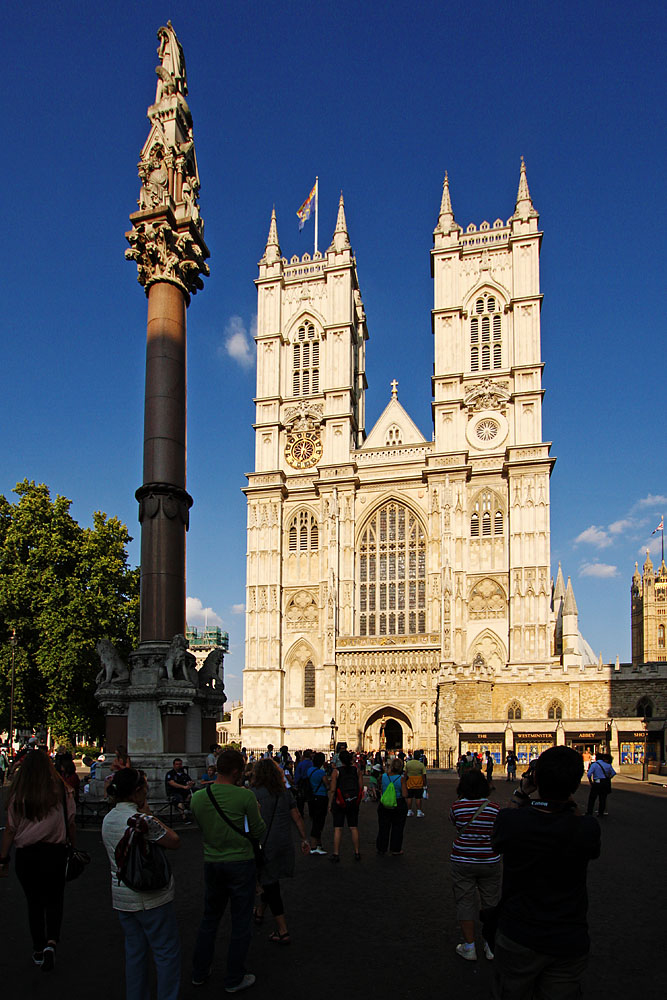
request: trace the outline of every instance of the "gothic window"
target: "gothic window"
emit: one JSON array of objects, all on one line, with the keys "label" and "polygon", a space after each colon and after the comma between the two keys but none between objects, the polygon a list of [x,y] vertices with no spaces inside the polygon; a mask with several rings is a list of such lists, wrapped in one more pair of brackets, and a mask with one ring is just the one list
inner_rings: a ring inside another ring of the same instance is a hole
[{"label": "gothic window", "polygon": [[304,707],[315,707],[315,668],[312,661],[308,661],[305,666],[304,671]]},{"label": "gothic window", "polygon": [[483,491],[476,498],[473,504],[470,522],[470,536],[477,539],[480,535],[488,537],[492,535],[499,536],[503,535],[503,513],[498,497],[490,491]]},{"label": "gothic window", "polygon": [[522,716],[522,711],[520,703],[515,700],[509,704],[507,712],[507,717],[508,721],[512,721],[521,720]]},{"label": "gothic window", "polygon": [[665,626],[661,624],[658,627],[658,633],[657,637],[658,643],[658,648],[663,649],[665,648]]},{"label": "gothic window", "polygon": [[306,321],[299,328],[293,343],[293,396],[307,396],[319,393],[319,340],[312,323]]},{"label": "gothic window", "polygon": [[386,446],[397,446],[402,444],[402,436],[399,426],[393,425],[387,430]]},{"label": "gothic window", "polygon": [[488,293],[484,293],[475,303],[473,315],[470,322],[470,368],[472,372],[488,371],[502,368],[502,326],[501,307],[496,298]]},{"label": "gothic window", "polygon": [[310,512],[304,510],[297,513],[293,518],[290,524],[288,532],[288,546],[290,552],[303,551],[317,551],[319,542],[317,521]]},{"label": "gothic window", "polygon": [[636,708],[636,715],[645,718],[651,718],[653,715],[653,706],[650,698],[646,697],[639,698]]},{"label": "gothic window", "polygon": [[421,523],[408,507],[392,500],[380,508],[366,525],[360,540],[359,569],[359,630],[361,635],[392,635],[424,633],[426,629],[426,596],[425,592],[426,572],[426,539]]},{"label": "gothic window", "polygon": [[547,711],[547,718],[550,720],[557,720],[562,719],[563,713],[563,705],[557,700],[553,700],[550,704]]}]

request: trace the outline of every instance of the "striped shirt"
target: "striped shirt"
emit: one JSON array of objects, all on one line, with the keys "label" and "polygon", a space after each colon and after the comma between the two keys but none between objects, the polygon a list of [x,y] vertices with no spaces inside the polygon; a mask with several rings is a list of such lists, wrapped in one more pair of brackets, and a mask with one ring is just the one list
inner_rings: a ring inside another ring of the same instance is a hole
[{"label": "striped shirt", "polygon": [[466,863],[492,863],[500,860],[500,856],[491,846],[491,836],[495,820],[500,810],[499,804],[483,799],[460,799],[454,802],[450,810],[450,820],[459,831],[466,827],[482,803],[486,803],[484,808],[463,833],[459,833],[452,845],[451,860]]}]

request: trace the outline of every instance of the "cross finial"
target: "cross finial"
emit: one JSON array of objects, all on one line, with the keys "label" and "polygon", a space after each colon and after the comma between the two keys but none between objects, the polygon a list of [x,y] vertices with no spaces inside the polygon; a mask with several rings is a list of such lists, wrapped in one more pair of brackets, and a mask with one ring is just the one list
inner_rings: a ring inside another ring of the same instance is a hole
[{"label": "cross finial", "polygon": [[390,384],[391,385],[392,393],[392,398],[395,399],[397,398],[397,393],[398,381],[395,379],[393,379]]}]

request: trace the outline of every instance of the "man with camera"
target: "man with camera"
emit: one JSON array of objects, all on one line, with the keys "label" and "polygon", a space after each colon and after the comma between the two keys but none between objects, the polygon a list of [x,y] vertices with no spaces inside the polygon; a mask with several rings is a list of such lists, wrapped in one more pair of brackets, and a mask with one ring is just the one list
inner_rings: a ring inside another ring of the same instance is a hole
[{"label": "man with camera", "polygon": [[503,884],[501,900],[496,912],[495,955],[496,997],[500,1000],[530,1000],[536,995],[542,1000],[574,1000],[581,996],[581,980],[586,967],[589,950],[586,879],[588,862],[600,855],[600,826],[595,818],[581,814],[573,798],[583,776],[583,762],[580,754],[568,747],[558,746],[546,750],[524,774],[514,797],[520,808],[502,810],[495,821],[492,844],[503,856]]}]

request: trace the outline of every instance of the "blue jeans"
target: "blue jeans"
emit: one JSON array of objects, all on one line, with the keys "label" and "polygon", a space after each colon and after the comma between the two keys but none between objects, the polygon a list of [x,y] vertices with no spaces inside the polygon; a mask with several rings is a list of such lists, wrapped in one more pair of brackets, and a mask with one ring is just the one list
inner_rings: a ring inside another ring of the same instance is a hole
[{"label": "blue jeans", "polygon": [[231,905],[231,933],[224,986],[237,986],[245,975],[245,961],[252,937],[252,918],[256,881],[256,866],[254,860],[239,862],[204,862],[205,897],[204,902],[204,911],[195,946],[193,958],[193,978],[199,980],[206,979],[213,962],[215,943],[219,923],[229,900]]},{"label": "blue jeans", "polygon": [[152,951],[157,973],[157,1000],[178,1000],[181,974],[180,936],[173,902],[152,909],[135,911],[116,911],[125,934],[126,1000],[150,1000],[149,969],[149,958]]}]

